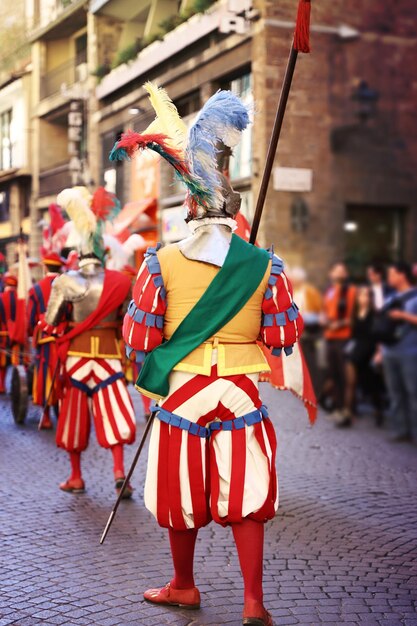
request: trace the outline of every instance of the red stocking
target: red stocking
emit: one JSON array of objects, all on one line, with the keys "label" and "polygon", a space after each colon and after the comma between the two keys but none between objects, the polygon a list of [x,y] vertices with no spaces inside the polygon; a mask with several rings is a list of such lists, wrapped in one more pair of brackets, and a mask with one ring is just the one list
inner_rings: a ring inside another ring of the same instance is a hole
[{"label": "red stocking", "polygon": [[5,391],[5,384],[6,368],[4,367],[0,367],[0,393],[4,393]]},{"label": "red stocking", "polygon": [[72,472],[70,478],[70,480],[75,480],[80,479],[82,478],[81,471],[81,453],[79,452],[70,452],[69,455],[70,455],[70,459]]},{"label": "red stocking", "polygon": [[111,449],[113,457],[114,469],[114,475],[116,479],[125,477],[124,462],[124,455],[123,444],[115,444]]},{"label": "red stocking", "polygon": [[174,570],[174,577],[171,582],[172,587],[176,589],[189,589],[194,587],[193,565],[195,544],[198,531],[195,529],[190,529],[183,531],[179,531],[169,528],[169,534]]},{"label": "red stocking", "polygon": [[242,522],[232,524],[232,529],[238,553],[240,565],[244,582],[244,594],[245,604],[258,604],[262,605],[263,599],[262,579],[263,575],[263,557],[264,525],[262,522],[258,522],[245,518]]}]

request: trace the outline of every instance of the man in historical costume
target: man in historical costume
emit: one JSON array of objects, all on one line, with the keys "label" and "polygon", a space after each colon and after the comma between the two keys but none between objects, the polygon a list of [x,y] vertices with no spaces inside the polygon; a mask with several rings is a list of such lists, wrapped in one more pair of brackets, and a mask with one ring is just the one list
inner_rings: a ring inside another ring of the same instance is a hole
[{"label": "man in historical costume", "polygon": [[[58,357],[65,368],[62,385],[63,392],[56,436],[57,445],[69,453],[72,471],[70,478],[60,485],[61,490],[78,494],[86,489],[81,472],[81,454],[88,446],[90,427],[90,413],[93,417],[97,440],[102,447],[112,449],[116,490],[120,490],[125,475],[123,453],[123,445],[132,443],[135,438],[135,422],[132,402],[127,389],[122,369],[119,341],[123,308],[130,291],[130,280],[120,272],[104,269],[106,251],[102,240],[103,222],[109,216],[110,208],[96,207],[86,188],[73,188],[60,193],[57,202],[67,211],[79,236],[78,246],[80,251],[79,270],[65,273],[55,279],[43,323],[44,331],[57,334]],[[130,497],[133,491],[129,487],[125,497]]]},{"label": "man in historical costume", "polygon": [[292,299],[292,291],[281,260],[273,254],[250,245],[232,233],[241,199],[215,167],[218,139],[231,147],[248,123],[248,113],[239,99],[229,92],[218,92],[207,102],[190,131],[187,145],[185,129],[166,93],[148,84],[147,88],[158,117],[143,134],[126,133],[115,146],[110,158],[125,158],[133,155],[137,147],[154,149],[170,162],[188,187],[187,218],[193,234],[177,244],[149,249],[133,290],[133,298],[124,321],[123,334],[130,358],[137,358],[139,352],[148,353],[136,384],[139,391],[158,400],[150,443],[144,502],[162,527],[168,528],[175,576],[164,588],[147,590],[145,600],[158,604],[200,608],[200,594],[194,583],[193,558],[198,529],[213,520],[223,525],[231,525],[244,581],[243,625],[272,626],[272,616],[264,609],[262,583],[264,524],[275,516],[278,500],[275,466],[276,440],[273,425],[259,396],[258,385],[259,373],[269,368],[256,340],[261,336],[264,343],[288,354],[302,331],[302,320]]},{"label": "man in historical costume", "polygon": [[0,393],[5,393],[5,381],[7,366],[10,361],[14,365],[19,364],[19,345],[11,341],[10,334],[10,325],[15,322],[17,313],[17,289],[18,281],[17,277],[10,273],[5,273],[3,281],[4,287],[4,291],[0,296]]},{"label": "man in historical costume", "polygon": [[60,274],[65,264],[65,260],[56,252],[51,251],[44,256],[42,260],[45,272],[45,276],[30,289],[29,294],[27,313],[28,319],[28,334],[32,337],[33,345],[36,351],[36,355],[33,382],[33,404],[44,407],[44,411],[40,423],[40,429],[49,429],[53,427],[50,417],[50,408],[56,405],[58,400],[56,387],[57,375],[56,369],[58,362],[55,337],[44,332],[39,324],[41,316],[45,314],[50,296],[53,282]]},{"label": "man in historical costume", "polygon": [[1,294],[4,290],[4,275],[6,272],[6,259],[3,253],[0,252],[0,292]]}]

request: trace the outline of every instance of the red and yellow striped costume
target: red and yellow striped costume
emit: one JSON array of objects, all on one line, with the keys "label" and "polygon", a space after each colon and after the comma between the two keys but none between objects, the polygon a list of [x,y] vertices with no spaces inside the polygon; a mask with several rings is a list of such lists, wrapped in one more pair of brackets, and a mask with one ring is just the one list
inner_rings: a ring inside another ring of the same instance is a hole
[{"label": "red and yellow striped costume", "polygon": [[57,401],[57,395],[56,391],[51,391],[51,383],[57,366],[58,360],[55,338],[43,332],[39,324],[41,316],[45,313],[50,295],[53,281],[59,275],[56,273],[48,273],[45,277],[30,289],[29,293],[27,313],[28,319],[28,332],[33,338],[33,344],[36,350],[36,356],[33,383],[33,402],[35,405],[44,406],[47,398],[49,407],[55,405]]},{"label": "red and yellow striped costume", "polygon": [[[151,438],[145,492],[145,503],[161,526],[182,530],[204,526],[212,519],[222,524],[238,522],[247,517],[261,522],[274,517],[278,502],[275,468],[276,441],[273,426],[259,397],[258,382],[260,372],[269,369],[262,352],[256,342],[260,335],[266,344],[289,354],[303,327],[302,320],[292,299],[292,289],[283,271],[282,261],[271,253],[271,262],[258,288],[240,312],[213,337],[193,351],[175,366],[171,374],[169,396],[160,400]],[[140,352],[148,352],[170,337],[205,291],[219,268],[209,264],[188,260],[175,245],[160,249],[149,250],[138,276],[124,324],[123,334],[130,357],[140,359]]]}]

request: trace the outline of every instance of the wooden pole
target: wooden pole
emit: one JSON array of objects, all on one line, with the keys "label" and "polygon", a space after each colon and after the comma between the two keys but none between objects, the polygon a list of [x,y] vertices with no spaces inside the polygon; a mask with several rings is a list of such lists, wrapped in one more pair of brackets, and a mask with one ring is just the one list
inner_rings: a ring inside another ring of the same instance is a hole
[{"label": "wooden pole", "polygon": [[263,174],[250,235],[249,243],[253,244],[255,243],[264,206],[272,170],[279,139],[291,85],[297,59],[299,52],[292,47],[290,53],[275,119],[274,125],[268,149],[265,166]]},{"label": "wooden pole", "polygon": [[113,522],[118,508],[120,503],[123,498],[124,492],[131,478],[138,461],[146,440],[155,416],[156,412],[155,410],[151,415],[148,421],[140,443],[128,473],[125,479],[115,504],[110,514],[102,535],[100,539],[100,545],[103,544]]},{"label": "wooden pole", "polygon": [[297,59],[299,51],[308,53],[310,49],[309,42],[310,0],[299,0],[298,11],[295,31],[285,73],[272,133],[269,145],[263,174],[250,235],[249,243],[254,244],[256,239],[264,206],[274,161],[282,126]]}]

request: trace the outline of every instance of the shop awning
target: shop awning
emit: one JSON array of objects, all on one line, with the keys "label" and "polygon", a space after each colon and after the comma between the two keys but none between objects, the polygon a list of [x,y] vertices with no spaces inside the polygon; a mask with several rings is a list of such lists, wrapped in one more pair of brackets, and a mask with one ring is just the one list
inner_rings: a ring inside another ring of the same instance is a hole
[{"label": "shop awning", "polygon": [[119,238],[126,239],[123,235],[125,233],[130,234],[135,233],[154,225],[154,221],[151,216],[146,214],[147,211],[156,211],[157,202],[155,198],[145,199],[145,200],[129,202],[123,208],[113,223],[113,234]]}]

